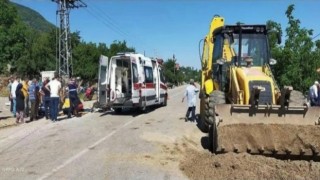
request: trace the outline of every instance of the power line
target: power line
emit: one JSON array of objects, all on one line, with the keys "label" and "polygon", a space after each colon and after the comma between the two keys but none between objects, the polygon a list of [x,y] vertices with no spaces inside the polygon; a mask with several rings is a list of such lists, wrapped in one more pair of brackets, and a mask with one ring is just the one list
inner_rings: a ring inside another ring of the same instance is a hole
[{"label": "power line", "polygon": [[125,38],[126,36],[126,35],[120,32],[112,26],[111,26],[97,15],[93,12],[91,11],[93,10],[86,9],[87,12],[97,20],[100,22],[106,27],[111,30],[115,33]]},{"label": "power line", "polygon": [[317,35],[312,38],[312,40],[316,38],[320,35],[320,33],[317,34]]},{"label": "power line", "polygon": [[120,28],[116,26],[110,22],[106,20],[103,16],[98,13],[94,12],[94,10],[92,9],[88,9],[91,13],[92,14],[99,20],[103,22],[107,27],[111,29],[115,32],[125,37],[128,37],[128,34],[120,29]]},{"label": "power line", "polygon": [[114,26],[114,27],[123,33],[127,35],[131,34],[126,31],[123,31],[124,27],[123,29],[119,24],[118,26],[117,22],[112,19],[106,12],[102,10],[97,6],[93,4],[90,4],[93,6],[91,6],[93,10],[97,12],[100,17],[102,17],[102,18],[110,23],[110,25]]},{"label": "power line", "polygon": [[[136,43],[137,42],[141,44],[141,45],[147,47],[143,41],[139,38],[138,40],[137,36],[131,35],[123,31],[122,31],[118,29],[123,29],[119,27],[118,28],[113,25],[112,25],[108,22],[106,20],[102,15],[98,14],[91,9],[87,8],[89,9],[86,9],[88,13],[92,16],[97,20],[100,22],[109,29],[126,39],[127,43],[131,38],[130,37],[134,38]],[[132,41],[134,41],[133,39]]]},{"label": "power line", "polygon": [[126,31],[126,29],[117,23],[117,21],[112,18],[108,13],[97,6],[91,3],[86,10],[89,14],[99,21],[105,26],[112,31],[126,39],[127,42],[131,40],[130,39],[136,43],[139,43],[142,47],[142,49],[144,49],[143,47],[147,47],[152,48],[149,46],[147,46],[143,40],[144,39],[142,39],[128,31]]}]

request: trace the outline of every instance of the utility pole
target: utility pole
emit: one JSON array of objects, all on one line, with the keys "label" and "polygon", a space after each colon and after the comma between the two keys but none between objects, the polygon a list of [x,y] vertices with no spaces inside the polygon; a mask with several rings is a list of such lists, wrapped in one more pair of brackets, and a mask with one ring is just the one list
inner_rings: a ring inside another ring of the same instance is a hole
[{"label": "utility pole", "polygon": [[175,56],[173,53],[173,55],[174,69],[174,73],[175,83],[177,83],[177,78],[175,74],[176,69],[176,65]]},{"label": "utility pole", "polygon": [[69,14],[71,9],[83,7],[88,7],[85,3],[80,0],[51,0],[55,2],[56,2],[58,6],[57,9],[57,16],[59,16],[60,23],[58,39],[59,43],[58,48],[58,57],[56,57],[57,65],[57,71],[59,74],[59,76],[65,77],[67,78],[71,76],[73,72],[72,55],[71,38],[70,31]]}]

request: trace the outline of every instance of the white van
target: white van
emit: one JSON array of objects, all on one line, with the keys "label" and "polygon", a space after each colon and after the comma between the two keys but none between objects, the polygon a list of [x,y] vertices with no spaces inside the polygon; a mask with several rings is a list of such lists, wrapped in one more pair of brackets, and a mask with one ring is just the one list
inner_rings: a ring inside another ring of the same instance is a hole
[{"label": "white van", "polygon": [[117,112],[121,112],[122,108],[137,108],[144,110],[149,106],[158,105],[162,105],[166,106],[168,97],[167,92],[167,88],[161,68],[163,60],[157,59],[151,59],[141,54],[131,53],[119,53],[109,59],[102,55],[100,59],[99,77],[98,100],[100,105],[105,105],[112,108]]}]

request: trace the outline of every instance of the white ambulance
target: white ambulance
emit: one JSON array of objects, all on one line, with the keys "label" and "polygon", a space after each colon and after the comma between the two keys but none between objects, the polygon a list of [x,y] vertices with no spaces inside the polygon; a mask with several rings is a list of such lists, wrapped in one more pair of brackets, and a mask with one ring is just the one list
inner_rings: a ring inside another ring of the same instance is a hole
[{"label": "white ambulance", "polygon": [[131,53],[119,53],[109,59],[104,56],[100,56],[99,80],[98,93],[98,100],[100,105],[104,105],[112,108],[117,112],[121,112],[123,108],[136,108],[144,111],[148,106],[161,105],[166,106],[168,98],[167,88],[161,67],[163,60],[159,59],[151,59],[141,54]]}]

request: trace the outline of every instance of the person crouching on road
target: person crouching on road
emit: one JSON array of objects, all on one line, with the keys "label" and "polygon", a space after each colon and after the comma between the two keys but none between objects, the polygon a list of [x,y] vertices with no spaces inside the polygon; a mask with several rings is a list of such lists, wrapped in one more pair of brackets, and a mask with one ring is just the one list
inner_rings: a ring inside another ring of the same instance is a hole
[{"label": "person crouching on road", "polygon": [[185,119],[185,121],[189,121],[188,120],[191,112],[191,121],[195,122],[196,118],[195,112],[196,108],[196,104],[197,94],[199,91],[199,90],[196,86],[193,79],[190,79],[190,84],[188,85],[184,94],[184,97],[182,98],[182,102],[184,102],[184,98],[187,97],[188,108],[187,111]]},{"label": "person crouching on road", "polygon": [[59,99],[60,101],[59,95],[61,88],[61,83],[62,82],[58,81],[58,76],[59,75],[55,74],[54,79],[47,84],[46,85],[45,87],[49,90],[50,90],[50,101],[51,103],[50,108],[50,112],[51,120],[56,123],[58,114],[59,108]]},{"label": "person crouching on road", "polygon": [[23,85],[19,83],[17,86],[15,94],[16,94],[16,121],[17,125],[19,123],[24,123],[24,116],[25,102],[24,100],[25,98],[23,93],[22,90]]},{"label": "person crouching on road", "polygon": [[68,116],[67,117],[67,118],[71,118],[72,110],[70,105],[70,101],[69,96],[67,93],[66,96],[64,98],[63,107],[62,105],[63,114]]}]

